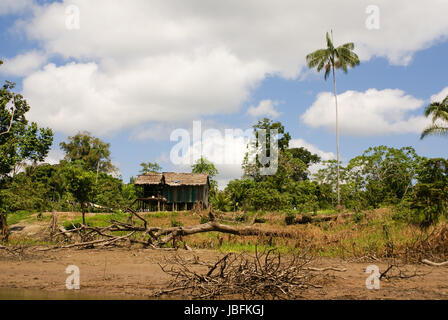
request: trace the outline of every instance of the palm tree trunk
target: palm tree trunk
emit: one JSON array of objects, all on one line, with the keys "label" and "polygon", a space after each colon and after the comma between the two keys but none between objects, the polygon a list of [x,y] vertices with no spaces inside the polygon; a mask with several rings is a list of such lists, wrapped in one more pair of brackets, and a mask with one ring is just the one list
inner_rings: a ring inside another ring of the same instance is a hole
[{"label": "palm tree trunk", "polygon": [[340,205],[340,163],[339,142],[339,134],[338,113],[338,107],[337,96],[336,83],[334,65],[332,65],[333,81],[334,88],[334,92],[336,111],[336,130],[337,150],[337,202],[338,208]]}]

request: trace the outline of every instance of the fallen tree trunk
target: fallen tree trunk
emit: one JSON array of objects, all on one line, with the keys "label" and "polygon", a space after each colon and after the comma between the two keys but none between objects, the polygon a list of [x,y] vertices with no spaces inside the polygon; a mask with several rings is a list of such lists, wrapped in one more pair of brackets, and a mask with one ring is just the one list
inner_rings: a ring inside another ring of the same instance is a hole
[{"label": "fallen tree trunk", "polygon": [[156,242],[157,247],[158,246],[164,245],[176,237],[192,235],[197,233],[217,231],[218,232],[226,233],[243,236],[257,236],[276,237],[280,237],[295,238],[297,235],[294,233],[282,231],[277,231],[261,230],[256,228],[250,227],[236,227],[227,225],[214,221],[210,221],[210,222],[203,224],[190,227],[176,227],[164,229],[159,230],[154,236],[158,238],[161,236],[166,236]]},{"label": "fallen tree trunk", "polygon": [[[127,239],[132,243],[137,243],[149,247],[156,248],[160,248],[171,241],[175,244],[175,239],[199,233],[210,232],[218,232],[232,234],[242,236],[254,236],[277,237],[296,238],[298,233],[289,231],[275,231],[258,229],[252,226],[233,226],[220,223],[214,219],[214,215],[210,215],[211,221],[203,224],[187,227],[172,227],[168,228],[154,227],[149,227],[146,220],[141,216],[130,210],[130,212],[143,222],[143,224],[135,225],[130,218],[130,223],[113,220],[110,220],[112,224],[106,227],[93,227],[84,225],[68,230],[62,227],[59,228],[59,233],[54,236],[62,235],[67,239],[74,239],[73,235],[76,234],[80,235],[82,241],[73,244],[58,246],[60,248],[85,247],[91,247],[97,245],[108,245],[118,241]],[[135,233],[140,233],[141,237],[149,236],[146,240],[132,239],[129,237]],[[131,232],[125,236],[120,237],[112,233],[117,231],[126,232]]]},{"label": "fallen tree trunk", "polygon": [[321,215],[311,216],[303,214],[296,218],[294,222],[297,224],[317,223],[319,222],[334,221],[338,219],[339,218],[345,218],[353,216],[356,213],[342,213],[344,214],[332,215]]}]

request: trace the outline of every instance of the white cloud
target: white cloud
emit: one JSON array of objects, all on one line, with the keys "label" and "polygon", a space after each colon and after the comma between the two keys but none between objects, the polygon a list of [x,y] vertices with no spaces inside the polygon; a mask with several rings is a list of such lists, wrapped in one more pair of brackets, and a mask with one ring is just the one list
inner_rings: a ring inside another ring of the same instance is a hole
[{"label": "white cloud", "polygon": [[[251,129],[239,132],[234,131],[234,134],[226,139],[224,133],[217,130],[207,136],[203,137],[202,141],[198,141],[190,145],[182,156],[184,164],[176,166],[179,171],[187,171],[191,170],[191,166],[201,155],[213,163],[219,172],[216,178],[219,188],[223,189],[231,179],[239,179],[243,174],[243,170],[241,166],[245,155],[247,151],[247,145],[249,141]],[[298,147],[303,147],[311,152],[320,156],[322,160],[328,160],[335,159],[334,153],[330,152],[326,152],[311,144],[302,139],[292,139],[289,145],[291,148]],[[310,166],[310,172],[315,173],[320,168],[319,164]]]},{"label": "white cloud", "polygon": [[0,15],[14,14],[19,13],[34,6],[34,1],[32,0],[1,0],[0,3]]},{"label": "white cloud", "polygon": [[275,118],[279,116],[281,114],[274,108],[281,103],[277,102],[279,101],[274,101],[267,99],[259,102],[258,106],[250,106],[247,112],[250,116],[257,118],[262,116],[266,116],[271,118]]},{"label": "white cloud", "polygon": [[30,51],[23,54],[18,55],[10,59],[4,59],[4,63],[0,69],[0,73],[5,74],[3,75],[22,77],[27,75],[37,70],[45,63],[47,58],[42,52],[36,51]]},{"label": "white cloud", "polygon": [[62,150],[57,148],[55,150],[54,148],[50,150],[47,156],[43,162],[46,163],[50,164],[52,165],[57,164],[63,159],[64,159],[65,154]]},{"label": "white cloud", "polygon": [[156,141],[160,141],[169,140],[170,135],[172,131],[177,128],[173,125],[161,123],[156,124],[152,125],[148,128],[139,128],[131,134],[131,139],[140,140],[148,140],[148,139]]},{"label": "white cloud", "polygon": [[320,157],[322,161],[331,160],[336,158],[334,153],[332,152],[327,152],[323,151],[317,147],[309,143],[304,140],[299,138],[300,139],[294,139],[290,140],[289,147],[292,148],[297,148],[302,147],[314,154],[316,154]]},{"label": "white cloud", "polygon": [[[339,124],[341,133],[345,135],[366,136],[409,133],[420,133],[429,121],[423,116],[419,115],[417,116],[411,114],[423,106],[424,101],[405,94],[402,90],[396,89],[388,89],[382,90],[370,89],[364,92],[350,91],[338,95],[339,117]],[[323,127],[333,133],[335,129],[335,107],[333,94],[329,92],[323,92],[318,95],[316,100],[308,110],[301,117],[304,122],[313,127]]]},{"label": "white cloud", "polygon": [[203,115],[234,112],[238,109],[240,103],[249,97],[250,90],[263,76],[263,67],[257,63],[244,64],[224,49],[217,49],[207,54],[199,52],[193,55],[149,57],[125,66],[109,65],[105,68],[93,62],[87,63],[71,63],[58,67],[53,64],[46,65],[43,70],[33,74],[23,80],[23,93],[33,107],[30,113],[30,118],[59,131],[69,134],[79,130],[88,130],[95,134],[102,134],[151,121],[163,122],[184,121]]},{"label": "white cloud", "polygon": [[[305,141],[305,140],[299,138],[297,139],[292,139],[289,144],[290,149],[291,148],[297,148],[302,147],[314,154],[317,154],[321,159],[321,161],[334,160],[337,158],[333,152],[327,152],[320,149],[316,146]],[[311,176],[317,173],[320,169],[324,167],[321,163],[316,163],[318,164],[312,164],[308,169],[311,175]]]},{"label": "white cloud", "polygon": [[[274,74],[289,78],[297,78],[305,65],[306,54],[325,45],[324,36],[326,31],[334,28],[336,44],[354,40],[362,60],[367,60],[374,56],[386,57],[393,64],[409,64],[414,52],[425,48],[448,35],[448,21],[444,14],[448,9],[448,1],[433,0],[411,4],[405,0],[376,0],[380,10],[381,30],[368,30],[365,26],[367,1],[352,0],[307,2],[292,0],[275,2],[271,0],[221,1],[180,0],[168,1],[129,0],[124,7],[121,1],[99,0],[66,0],[34,8],[34,18],[21,24],[30,40],[37,40],[49,55],[55,54],[77,62],[57,67],[49,65],[24,80],[24,93],[32,101],[33,119],[46,122],[57,130],[67,133],[87,129],[94,133],[110,132],[152,121],[170,122],[205,114],[213,114],[237,111],[250,95],[252,89],[267,76]],[[80,30],[68,30],[65,23],[68,18],[64,9],[69,5],[79,6]]]},{"label": "white cloud", "polygon": [[[232,179],[240,178],[244,174],[241,166],[245,155],[247,151],[247,147],[249,140],[252,136],[252,129],[243,130],[233,129],[228,129],[229,131],[214,129],[209,129],[203,131],[201,140],[193,142],[186,148],[186,152],[180,155],[182,164],[177,166],[180,171],[191,170],[191,166],[202,156],[213,163],[219,172],[215,179],[217,180],[219,188],[224,188],[227,183]],[[171,158],[172,163],[177,163]]]},{"label": "white cloud", "polygon": [[448,87],[446,87],[440,92],[430,97],[431,102],[442,102],[448,95]]}]

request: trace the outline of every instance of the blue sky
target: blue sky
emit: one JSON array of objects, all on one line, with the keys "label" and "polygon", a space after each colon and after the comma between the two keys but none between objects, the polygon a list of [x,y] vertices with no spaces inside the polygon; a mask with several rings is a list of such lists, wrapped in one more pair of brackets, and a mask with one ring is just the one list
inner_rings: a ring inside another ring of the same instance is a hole
[{"label": "blue sky", "polygon": [[[323,75],[310,72],[305,65],[305,54],[324,46],[325,32],[333,28],[336,45],[352,40],[361,59],[361,65],[350,71],[348,75],[338,72],[336,77],[341,111],[341,157],[344,162],[361,153],[370,146],[385,145],[394,147],[413,146],[419,154],[430,157],[447,157],[447,141],[435,136],[419,141],[419,134],[428,122],[422,115],[424,107],[436,99],[448,95],[448,63],[448,23],[443,14],[448,6],[435,0],[409,7],[407,1],[366,1],[344,0],[335,8],[329,0],[315,4],[299,4],[294,1],[255,1],[203,2],[190,0],[169,2],[132,0],[126,3],[100,0],[92,2],[84,0],[64,1],[2,0],[0,6],[0,57],[5,63],[0,69],[0,81],[9,80],[17,83],[17,91],[22,93],[31,105],[30,119],[55,130],[55,143],[47,161],[56,162],[62,156],[57,144],[78,131],[88,130],[111,144],[112,157],[125,181],[138,172],[140,162],[157,160],[165,170],[182,170],[170,162],[169,155],[175,143],[170,140],[170,133],[177,128],[191,129],[193,120],[201,120],[203,128],[214,128],[224,132],[224,128],[250,128],[258,119],[267,115],[283,123],[293,138],[293,146],[306,146],[326,159],[334,157],[335,151],[333,87],[331,81],[324,81]],[[241,173],[239,164],[218,166],[221,186]],[[378,28],[368,29],[365,20],[373,17],[364,10],[373,3],[377,9]],[[210,145],[220,146],[215,140]]]}]

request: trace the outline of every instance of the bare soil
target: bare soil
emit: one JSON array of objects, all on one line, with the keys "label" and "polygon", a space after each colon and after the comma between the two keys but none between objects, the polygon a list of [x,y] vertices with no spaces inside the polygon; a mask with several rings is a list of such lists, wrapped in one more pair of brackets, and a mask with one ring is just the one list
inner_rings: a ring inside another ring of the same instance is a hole
[{"label": "bare soil", "polygon": [[[130,248],[90,249],[60,249],[41,252],[42,247],[32,249],[28,248],[22,257],[12,255],[4,250],[0,250],[0,289],[27,289],[38,290],[44,293],[52,292],[59,293],[68,292],[64,283],[69,275],[64,272],[68,265],[77,265],[80,270],[81,287],[79,292],[104,298],[128,299],[139,298],[149,299],[154,298],[154,293],[168,285],[170,276],[162,271],[159,264],[166,265],[166,261],[177,255],[194,260],[195,256],[202,261],[212,264],[224,254],[213,250],[182,250],[172,251]],[[448,299],[448,267],[434,267],[421,264],[399,266],[404,278],[399,277],[398,269],[390,271],[389,275],[395,275],[395,277],[382,279],[378,290],[365,288],[368,275],[365,271],[368,265],[377,265],[382,273],[390,265],[385,261],[376,261],[369,259],[353,261],[346,261],[335,258],[317,258],[308,266],[317,268],[334,267],[347,270],[342,272],[333,270],[321,271],[314,271],[319,278],[322,288],[310,288],[303,292],[303,299]],[[160,296],[161,299],[173,298],[186,299],[190,297],[180,294],[175,297]]]}]

